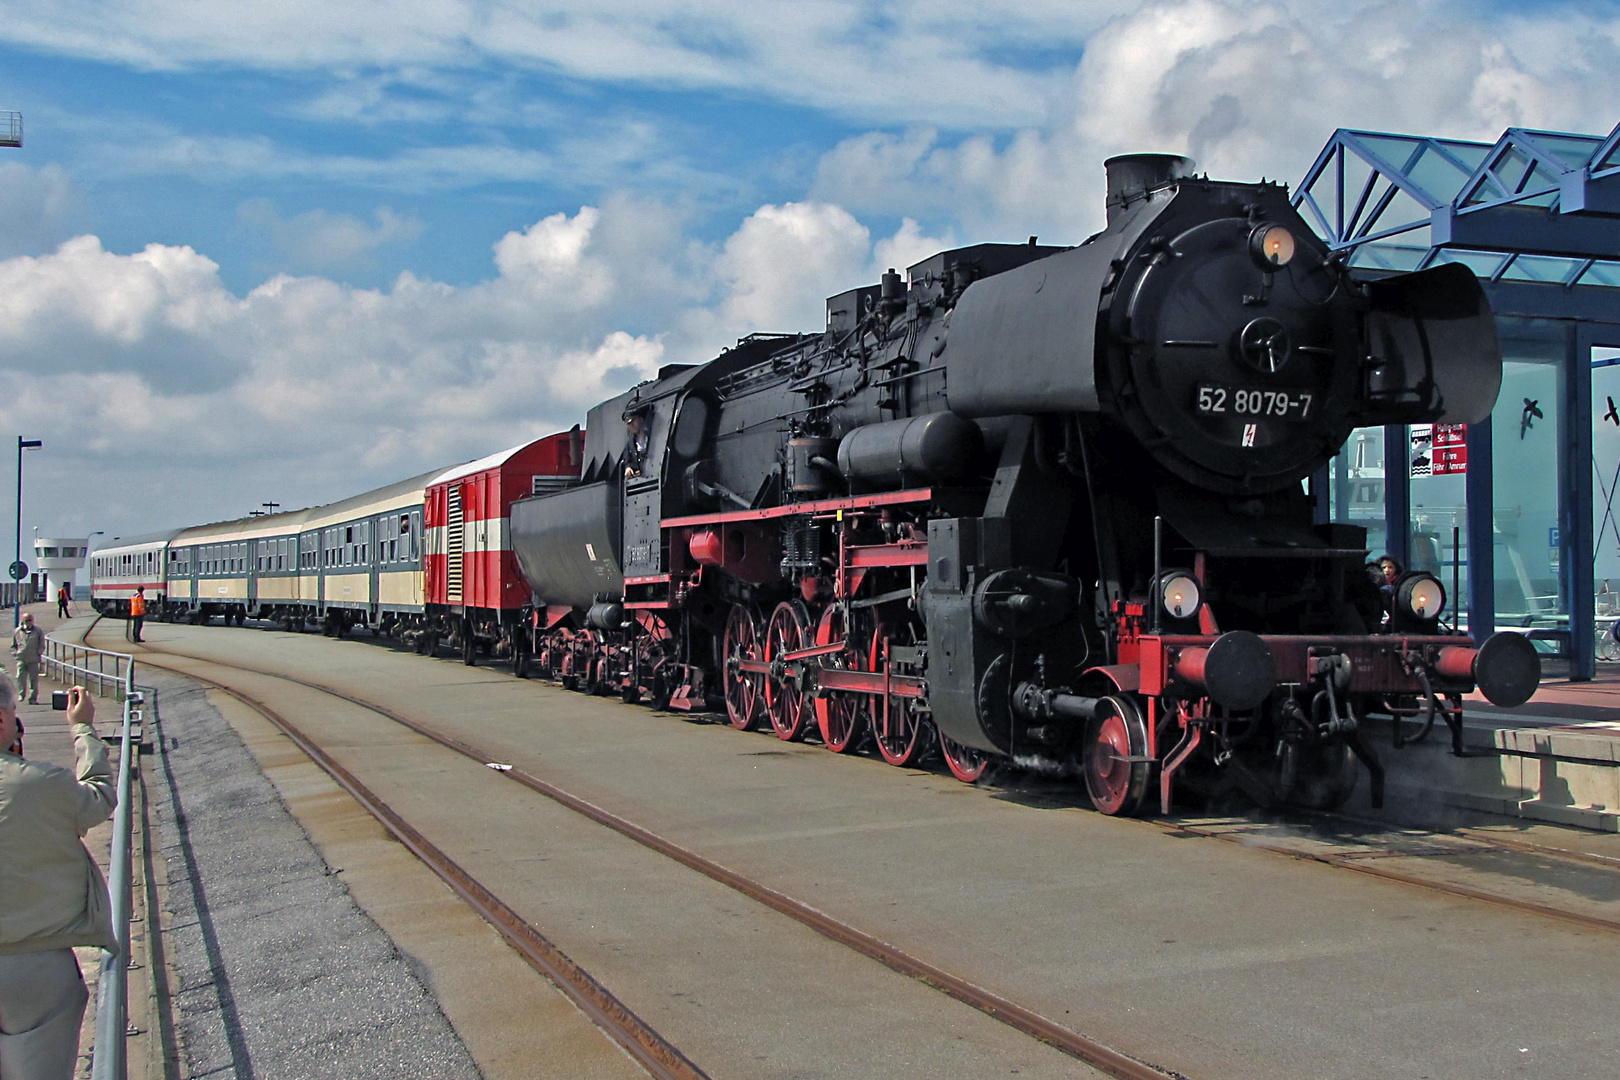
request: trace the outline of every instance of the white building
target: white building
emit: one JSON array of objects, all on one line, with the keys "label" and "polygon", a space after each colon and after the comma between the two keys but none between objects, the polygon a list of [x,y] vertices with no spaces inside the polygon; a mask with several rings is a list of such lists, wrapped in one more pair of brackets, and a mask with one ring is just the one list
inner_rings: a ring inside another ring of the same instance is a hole
[{"label": "white building", "polygon": [[85,566],[88,552],[88,538],[42,537],[37,535],[34,539],[35,568],[40,572],[41,598],[48,600],[55,599],[49,583],[53,579],[67,582],[71,593],[77,571]]}]

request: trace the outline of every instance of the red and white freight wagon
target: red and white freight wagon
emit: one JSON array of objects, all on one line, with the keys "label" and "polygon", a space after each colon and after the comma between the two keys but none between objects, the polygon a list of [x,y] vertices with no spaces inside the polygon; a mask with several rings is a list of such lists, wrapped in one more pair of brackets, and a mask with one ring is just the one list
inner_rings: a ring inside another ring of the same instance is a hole
[{"label": "red and white freight wagon", "polygon": [[510,544],[510,510],[513,500],[564,488],[578,480],[583,462],[584,433],[578,427],[447,470],[427,483],[424,506],[424,585],[428,622],[461,643],[463,660],[472,665],[481,652],[496,656],[512,655],[515,667],[522,668],[527,636],[518,632],[532,599]]}]

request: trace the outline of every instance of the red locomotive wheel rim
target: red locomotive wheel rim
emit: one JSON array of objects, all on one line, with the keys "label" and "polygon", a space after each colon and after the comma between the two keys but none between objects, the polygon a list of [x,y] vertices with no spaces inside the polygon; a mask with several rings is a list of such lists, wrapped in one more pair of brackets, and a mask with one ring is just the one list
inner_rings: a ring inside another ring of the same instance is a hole
[{"label": "red locomotive wheel rim", "polygon": [[[890,695],[885,709],[880,702],[874,709],[872,724],[874,740],[880,755],[888,764],[898,767],[907,767],[915,763],[923,746],[920,736],[922,721],[913,699]],[[886,663],[890,633],[889,628],[879,621],[874,630],[869,654],[873,670],[881,670],[880,665]]]},{"label": "red locomotive wheel rim", "polygon": [[724,652],[725,662],[722,674],[728,721],[737,730],[750,730],[756,726],[761,715],[762,676],[739,670],[735,665],[741,660],[760,660],[761,652],[757,621],[752,611],[744,605],[734,605],[728,617],[724,637]]},{"label": "red locomotive wheel rim", "polygon": [[940,732],[939,739],[942,755],[951,774],[960,781],[971,784],[979,780],[989,765],[989,755],[982,751],[966,747]]},{"label": "red locomotive wheel rim", "polygon": [[765,679],[765,704],[773,729],[779,738],[785,741],[801,740],[808,729],[811,710],[796,678],[781,670],[776,658],[805,647],[809,638],[809,619],[802,607],[790,602],[782,602],[772,613],[766,632],[766,654],[764,659],[772,664],[772,672]]},{"label": "red locomotive wheel rim", "polygon": [[[866,722],[866,694],[835,692],[815,700],[814,704],[818,726],[824,745],[834,753],[847,753],[857,742]],[[820,647],[846,638],[842,611],[837,605],[827,608],[817,628],[816,643]],[[862,650],[846,648],[843,652],[823,660],[826,665],[857,670],[862,670]]]},{"label": "red locomotive wheel rim", "polygon": [[1130,757],[1129,737],[1123,720],[1116,713],[1103,721],[1092,745],[1088,766],[1088,775],[1094,782],[1093,793],[1115,809],[1122,804],[1129,785],[1129,764],[1121,759]]},{"label": "red locomotive wheel rim", "polygon": [[1107,815],[1133,815],[1140,806],[1147,786],[1148,766],[1144,758],[1146,750],[1146,729],[1138,711],[1126,699],[1106,698],[1113,708],[1109,715],[1090,721],[1087,726],[1084,767],[1087,790],[1096,809]]}]

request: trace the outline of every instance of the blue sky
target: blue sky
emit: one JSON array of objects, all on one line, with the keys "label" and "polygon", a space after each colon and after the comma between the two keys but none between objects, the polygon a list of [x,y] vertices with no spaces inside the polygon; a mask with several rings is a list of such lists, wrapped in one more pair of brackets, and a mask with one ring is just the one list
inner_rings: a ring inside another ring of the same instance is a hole
[{"label": "blue sky", "polygon": [[1216,176],[1298,178],[1337,125],[1494,139],[1508,124],[1604,132],[1620,120],[1620,10],[1612,3],[1557,5],[1421,0],[1348,6],[1323,0],[877,4],[808,0],[792,5],[653,0],[603,5],[447,0],[443,3],[10,0],[1,3],[0,106],[25,113],[27,146],[0,154],[0,426],[48,441],[31,461],[25,530],[123,533],[235,516],[268,499],[290,506],[331,499],[570,425],[592,403],[673,360],[701,360],[743,333],[814,328],[823,298],[952,244],[1011,239],[1078,242],[1101,221],[1102,158],[1135,149],[1189,153]]}]

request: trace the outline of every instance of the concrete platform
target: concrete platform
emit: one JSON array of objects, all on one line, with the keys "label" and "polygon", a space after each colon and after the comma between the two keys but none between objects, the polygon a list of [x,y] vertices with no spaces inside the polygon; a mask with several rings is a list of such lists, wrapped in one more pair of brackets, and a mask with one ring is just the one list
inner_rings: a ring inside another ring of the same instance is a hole
[{"label": "concrete platform", "polygon": [[1393,751],[1390,725],[1374,723],[1372,741],[1389,770],[1388,791],[1391,797],[1610,832],[1620,832],[1620,665],[1600,663],[1597,679],[1578,683],[1556,676],[1547,680],[1531,701],[1515,709],[1498,709],[1476,694],[1465,700],[1464,744],[1469,756],[1460,759],[1452,755],[1449,731],[1439,722],[1425,743]]}]

